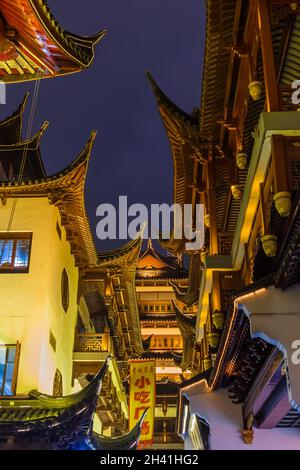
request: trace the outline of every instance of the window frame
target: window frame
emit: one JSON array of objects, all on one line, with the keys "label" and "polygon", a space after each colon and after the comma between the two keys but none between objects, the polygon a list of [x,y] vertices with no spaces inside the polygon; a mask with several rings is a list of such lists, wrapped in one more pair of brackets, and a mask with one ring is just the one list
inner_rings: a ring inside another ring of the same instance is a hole
[{"label": "window frame", "polygon": [[[12,258],[11,265],[6,267],[0,267],[0,274],[2,273],[6,274],[11,273],[28,273],[30,269],[31,253],[32,249],[32,245],[33,233],[31,232],[0,232],[0,241],[12,241],[13,243]],[[25,240],[29,241],[28,264],[24,267],[19,267],[14,265],[15,261],[16,252],[17,246],[17,241]]]},{"label": "window frame", "polygon": [[[0,391],[0,398],[5,397],[5,398],[10,397],[16,396],[16,392],[18,379],[18,375],[20,358],[20,353],[21,345],[18,341],[17,343],[11,344],[1,344],[2,347],[6,348],[6,361],[4,365],[3,378],[3,382]],[[8,364],[10,364],[8,361],[8,354],[9,348],[15,348],[15,358],[13,363],[14,365],[13,373],[11,383],[11,387],[12,395],[7,395],[3,394],[4,389],[5,385],[5,379],[7,367]]]}]

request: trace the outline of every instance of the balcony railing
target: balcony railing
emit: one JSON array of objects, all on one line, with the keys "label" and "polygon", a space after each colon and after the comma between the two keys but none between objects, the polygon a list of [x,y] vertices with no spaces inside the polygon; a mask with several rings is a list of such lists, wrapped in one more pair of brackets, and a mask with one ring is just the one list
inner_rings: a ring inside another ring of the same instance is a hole
[{"label": "balcony railing", "polygon": [[80,334],[76,335],[75,340],[75,346],[74,351],[77,352],[89,352],[87,353],[96,352],[110,352],[110,338],[109,333],[103,333],[101,334]]}]

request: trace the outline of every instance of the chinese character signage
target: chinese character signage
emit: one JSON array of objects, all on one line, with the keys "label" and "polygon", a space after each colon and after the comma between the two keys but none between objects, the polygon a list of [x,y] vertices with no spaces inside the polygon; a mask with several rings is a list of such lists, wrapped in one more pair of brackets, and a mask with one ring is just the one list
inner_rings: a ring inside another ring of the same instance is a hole
[{"label": "chinese character signage", "polygon": [[144,411],[148,409],[148,411],[143,424],[141,437],[140,438],[140,447],[145,447],[152,444],[154,431],[155,405],[156,392],[155,387],[156,387],[155,374],[155,361],[132,361],[130,364],[130,429],[132,429],[140,419]]}]

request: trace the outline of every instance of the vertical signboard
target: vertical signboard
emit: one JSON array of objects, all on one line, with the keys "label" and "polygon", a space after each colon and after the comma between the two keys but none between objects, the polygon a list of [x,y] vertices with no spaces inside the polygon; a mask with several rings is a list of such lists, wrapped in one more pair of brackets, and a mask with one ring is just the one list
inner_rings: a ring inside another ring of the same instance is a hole
[{"label": "vertical signboard", "polygon": [[155,374],[155,361],[132,361],[130,364],[130,430],[135,426],[142,416],[145,410],[148,410],[143,424],[139,447],[142,448],[151,445],[153,441],[155,413],[156,385]]}]

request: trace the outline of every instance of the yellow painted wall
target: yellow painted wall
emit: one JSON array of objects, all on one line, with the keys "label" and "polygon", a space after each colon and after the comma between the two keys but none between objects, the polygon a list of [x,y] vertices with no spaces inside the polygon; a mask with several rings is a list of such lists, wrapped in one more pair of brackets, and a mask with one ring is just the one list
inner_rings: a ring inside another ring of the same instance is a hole
[{"label": "yellow painted wall", "polygon": [[[63,394],[71,394],[72,362],[74,335],[77,314],[77,304],[78,270],[63,228],[62,229],[62,240],[60,240],[56,230],[56,222],[61,219],[57,208],[49,204],[47,198],[26,198],[18,200],[11,230],[13,232],[33,232],[30,266],[29,274],[0,274],[0,340],[9,338],[13,342],[21,342],[21,350],[17,394],[23,394],[32,389],[37,389],[42,392],[52,394],[53,388],[53,379],[57,367],[63,375]],[[61,303],[61,275],[64,267],[68,273],[70,289],[70,300],[68,312],[66,314]],[[0,232],[6,231],[13,200],[8,199],[6,206],[0,206]],[[56,339],[56,352],[54,352],[49,342],[50,328]]]}]

